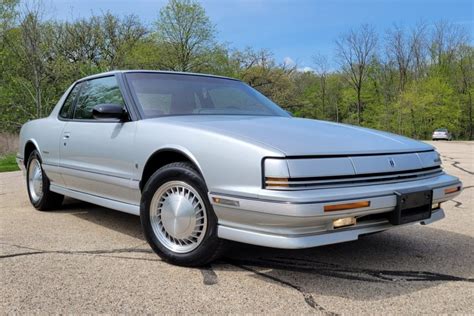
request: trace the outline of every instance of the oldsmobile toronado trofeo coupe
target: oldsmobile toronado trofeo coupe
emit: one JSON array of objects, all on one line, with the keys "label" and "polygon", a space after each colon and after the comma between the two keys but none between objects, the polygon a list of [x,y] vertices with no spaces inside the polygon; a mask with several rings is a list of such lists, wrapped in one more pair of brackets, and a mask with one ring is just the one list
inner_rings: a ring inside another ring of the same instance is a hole
[{"label": "oldsmobile toronado trofeo coupe", "polygon": [[152,249],[166,261],[181,265],[194,266],[204,265],[217,258],[227,240],[269,247],[292,249],[312,247],[355,240],[360,236],[414,223],[429,224],[444,218],[442,203],[457,196],[463,188],[459,179],[443,172],[439,155],[431,145],[393,134],[347,125],[294,117],[245,83],[229,78],[197,74],[139,70],[108,72],[84,78],[71,85],[48,117],[27,122],[21,129],[18,163],[25,170],[28,196],[33,206],[41,211],[59,208],[65,196],[140,216],[144,234]]}]

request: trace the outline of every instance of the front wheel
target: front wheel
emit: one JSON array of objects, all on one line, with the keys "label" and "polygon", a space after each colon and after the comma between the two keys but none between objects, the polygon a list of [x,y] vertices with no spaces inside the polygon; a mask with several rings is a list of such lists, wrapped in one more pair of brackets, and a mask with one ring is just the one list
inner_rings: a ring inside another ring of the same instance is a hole
[{"label": "front wheel", "polygon": [[204,181],[200,174],[188,163],[179,162],[167,165],[156,171],[150,178],[146,184],[143,191],[140,208],[140,217],[145,236],[152,249],[164,260],[174,264],[186,266],[202,266],[216,259],[223,248],[223,241],[217,237],[217,219],[207,198],[207,189]]},{"label": "front wheel", "polygon": [[37,150],[34,150],[30,155],[28,159],[26,172],[27,188],[28,193],[31,204],[37,209],[43,211],[54,209],[60,207],[65,196],[50,191],[50,182],[43,169],[41,158]]}]

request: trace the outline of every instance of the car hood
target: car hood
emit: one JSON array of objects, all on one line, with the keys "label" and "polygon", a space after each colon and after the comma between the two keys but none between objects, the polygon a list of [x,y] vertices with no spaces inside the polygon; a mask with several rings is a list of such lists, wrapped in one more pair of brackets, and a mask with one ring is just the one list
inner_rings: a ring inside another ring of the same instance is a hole
[{"label": "car hood", "polygon": [[401,136],[389,133],[343,124],[307,119],[288,117],[277,117],[233,116],[197,115],[195,116],[185,116],[163,117],[154,120],[168,121],[166,123],[181,124],[222,134],[263,144],[274,148],[289,156],[357,154],[391,153],[423,151],[434,149],[430,145]]}]

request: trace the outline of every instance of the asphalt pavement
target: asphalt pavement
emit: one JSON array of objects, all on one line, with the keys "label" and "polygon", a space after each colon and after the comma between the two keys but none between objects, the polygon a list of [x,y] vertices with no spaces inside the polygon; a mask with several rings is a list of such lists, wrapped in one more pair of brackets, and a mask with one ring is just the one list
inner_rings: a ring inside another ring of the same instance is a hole
[{"label": "asphalt pavement", "polygon": [[164,263],[152,252],[142,236],[139,218],[68,198],[62,210],[50,212],[38,212],[30,205],[21,172],[0,173],[0,313],[260,313],[283,314],[319,313],[326,314],[363,314],[474,313],[474,142],[433,142],[442,155],[444,168],[450,173],[461,178],[464,183],[464,192],[453,201],[444,204],[447,217],[443,220],[428,226],[412,225],[365,237],[357,241],[303,250],[286,251],[238,244],[232,244],[225,256],[208,267],[200,269],[183,268]]}]

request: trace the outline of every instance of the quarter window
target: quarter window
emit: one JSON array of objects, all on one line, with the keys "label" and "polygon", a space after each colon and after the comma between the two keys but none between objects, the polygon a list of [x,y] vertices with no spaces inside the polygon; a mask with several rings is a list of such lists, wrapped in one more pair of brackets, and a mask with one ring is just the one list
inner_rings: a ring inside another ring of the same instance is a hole
[{"label": "quarter window", "polygon": [[59,114],[60,117],[66,119],[72,119],[73,116],[74,102],[78,94],[81,85],[77,84],[72,90],[69,94],[64,102]]},{"label": "quarter window", "polygon": [[75,119],[93,119],[92,111],[95,106],[99,104],[118,104],[124,107],[124,101],[119,88],[115,76],[107,77],[90,80],[85,82],[76,105],[74,116]]}]

